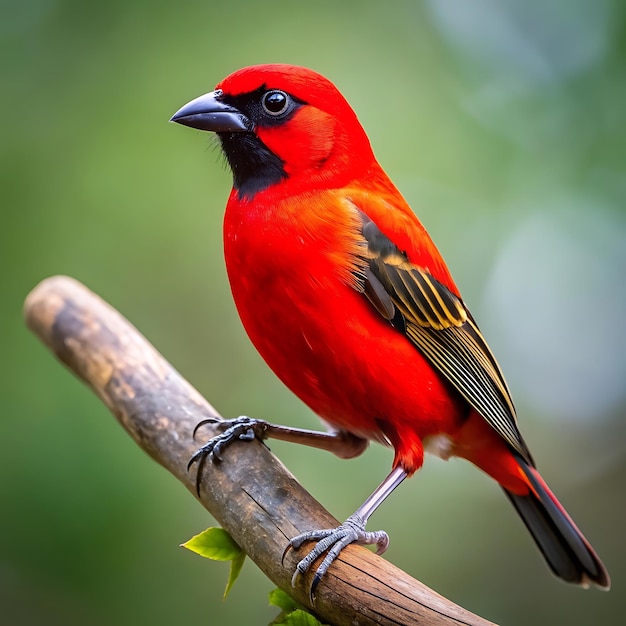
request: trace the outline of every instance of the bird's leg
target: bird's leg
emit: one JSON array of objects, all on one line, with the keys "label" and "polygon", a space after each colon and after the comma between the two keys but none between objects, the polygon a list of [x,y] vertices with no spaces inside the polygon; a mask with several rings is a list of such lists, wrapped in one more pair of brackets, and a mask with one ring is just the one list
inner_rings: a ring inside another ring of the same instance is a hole
[{"label": "bird's leg", "polygon": [[235,441],[272,438],[322,449],[333,453],[341,458],[352,458],[362,453],[366,448],[368,444],[367,440],[345,431],[322,432],[276,425],[263,420],[242,416],[227,421],[217,417],[205,419],[196,425],[193,434],[194,438],[199,428],[207,424],[215,424],[222,432],[211,439],[199,448],[197,452],[192,456],[188,464],[188,470],[196,461],[198,465],[196,483],[196,489],[199,494],[202,471],[207,460],[219,463],[222,459],[222,452]]},{"label": "bird's leg", "polygon": [[305,532],[291,539],[286,549],[285,554],[292,548],[297,549],[304,543],[308,541],[317,541],[316,545],[297,565],[292,580],[294,587],[298,575],[306,573],[320,556],[327,553],[324,559],[315,572],[310,589],[310,596],[313,601],[315,591],[320,581],[330,566],[344,548],[351,543],[355,543],[363,545],[377,545],[376,553],[381,554],[387,549],[389,542],[388,534],[384,531],[377,531],[369,532],[365,530],[366,523],[371,515],[378,507],[408,475],[401,467],[396,467],[356,511],[342,524],[337,528]]}]

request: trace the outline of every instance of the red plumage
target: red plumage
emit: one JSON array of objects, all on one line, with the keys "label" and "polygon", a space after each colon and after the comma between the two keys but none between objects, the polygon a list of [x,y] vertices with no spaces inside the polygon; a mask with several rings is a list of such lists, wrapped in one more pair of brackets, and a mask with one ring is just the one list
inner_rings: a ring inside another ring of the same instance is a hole
[{"label": "red plumage", "polygon": [[572,582],[608,587],[610,581],[603,565],[538,474],[518,429],[514,408],[501,371],[464,303],[442,258],[423,226],[375,159],[367,137],[351,107],[331,82],[311,70],[284,65],[246,67],[220,82],[203,110],[195,100],[172,118],[185,124],[217,132],[234,175],[234,187],[228,200],[224,222],[224,246],[228,275],[237,309],[250,339],[277,376],[330,426],[358,437],[392,444],[395,451],[394,467],[410,475],[422,466],[425,444],[435,442],[441,457],[456,455],[471,461],[501,483],[556,574]]}]

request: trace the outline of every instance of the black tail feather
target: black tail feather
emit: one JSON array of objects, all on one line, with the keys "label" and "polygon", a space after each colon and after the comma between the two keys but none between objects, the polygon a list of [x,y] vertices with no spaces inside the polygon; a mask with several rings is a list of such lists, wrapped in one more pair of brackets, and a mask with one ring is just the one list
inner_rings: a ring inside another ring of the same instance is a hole
[{"label": "black tail feather", "polygon": [[520,496],[504,489],[532,536],[554,574],[567,582],[584,586],[596,585],[600,588],[608,590],[610,586],[610,579],[606,569],[595,552],[535,469],[522,459],[518,458],[519,464],[530,481],[531,491],[528,495]]}]

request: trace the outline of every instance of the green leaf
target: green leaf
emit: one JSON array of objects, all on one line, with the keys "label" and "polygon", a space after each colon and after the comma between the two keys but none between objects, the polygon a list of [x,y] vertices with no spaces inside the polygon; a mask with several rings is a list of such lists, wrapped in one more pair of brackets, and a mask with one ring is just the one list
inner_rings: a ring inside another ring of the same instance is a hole
[{"label": "green leaf", "polygon": [[245,555],[242,550],[225,530],[221,528],[212,527],[196,535],[180,546],[211,560],[224,561],[233,560],[243,554]]},{"label": "green leaf", "polygon": [[240,573],[246,557],[246,554],[223,528],[213,527],[207,529],[185,542],[181,546],[206,558],[218,561],[231,561],[229,575],[225,590],[222,599],[226,599],[234,583],[237,579]]},{"label": "green leaf", "polygon": [[286,626],[324,626],[313,615],[301,609],[296,609],[285,616],[283,623]]},{"label": "green leaf", "polygon": [[233,585],[237,579],[240,573],[244,563],[246,556],[245,552],[241,551],[240,554],[232,559],[227,584],[224,591],[223,599],[226,599]]},{"label": "green leaf", "polygon": [[269,593],[269,599],[270,605],[278,607],[282,610],[272,623],[272,626],[324,626],[315,617],[304,609],[301,604],[294,600],[286,593],[280,589],[275,589]]},{"label": "green leaf", "polygon": [[294,600],[286,593],[280,589],[277,588],[269,592],[268,596],[270,605],[275,606],[281,609],[287,613],[295,610],[298,606]]}]

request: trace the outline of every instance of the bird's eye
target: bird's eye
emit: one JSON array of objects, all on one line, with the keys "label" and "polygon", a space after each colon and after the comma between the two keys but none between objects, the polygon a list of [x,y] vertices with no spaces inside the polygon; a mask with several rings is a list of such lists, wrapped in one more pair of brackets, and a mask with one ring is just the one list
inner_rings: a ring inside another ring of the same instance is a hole
[{"label": "bird's eye", "polygon": [[262,101],[262,105],[265,112],[274,117],[281,115],[289,108],[290,100],[289,96],[285,92],[278,90],[272,90],[263,95]]}]

